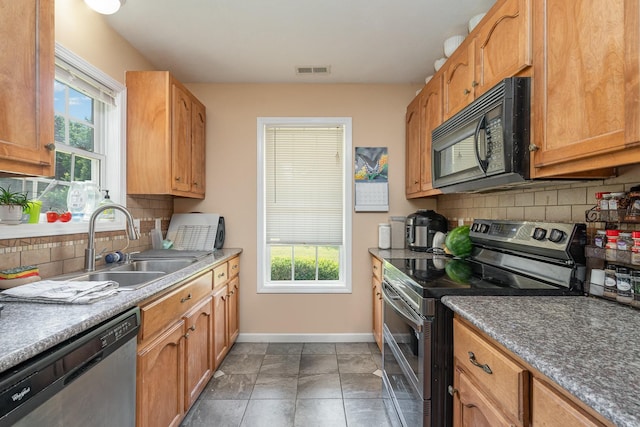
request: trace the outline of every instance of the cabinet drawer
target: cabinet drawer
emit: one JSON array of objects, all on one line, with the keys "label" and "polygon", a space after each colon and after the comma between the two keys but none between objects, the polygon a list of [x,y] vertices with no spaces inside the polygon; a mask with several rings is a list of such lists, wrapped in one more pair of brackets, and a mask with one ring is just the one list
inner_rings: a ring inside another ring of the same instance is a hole
[{"label": "cabinet drawer", "polygon": [[374,276],[381,280],[382,280],[382,261],[375,257],[373,256],[371,257],[372,261],[372,271]]},{"label": "cabinet drawer", "polygon": [[458,320],[454,318],[454,354],[456,365],[464,370],[488,396],[492,396],[513,420],[518,420],[520,425],[524,425],[528,415],[528,384],[529,374],[527,370],[515,362],[487,340]]},{"label": "cabinet drawer", "polygon": [[218,266],[213,269],[213,283],[214,289],[220,285],[226,282],[228,278],[228,262]]},{"label": "cabinet drawer", "polygon": [[211,293],[212,289],[212,271],[198,277],[174,290],[154,301],[141,307],[141,316],[142,324],[139,339],[141,341],[148,339],[171,323],[181,318],[184,314],[195,306],[198,302]]},{"label": "cabinet drawer", "polygon": [[228,262],[228,272],[229,278],[231,278],[239,274],[240,268],[240,257],[236,257],[234,258]]}]

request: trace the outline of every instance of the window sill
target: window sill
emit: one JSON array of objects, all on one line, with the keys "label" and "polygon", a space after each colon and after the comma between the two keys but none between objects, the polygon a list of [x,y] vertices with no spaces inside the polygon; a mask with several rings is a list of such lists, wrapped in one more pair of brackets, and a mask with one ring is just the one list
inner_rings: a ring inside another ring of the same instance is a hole
[{"label": "window sill", "polygon": [[319,285],[317,284],[293,284],[289,285],[280,283],[268,283],[258,287],[257,293],[292,294],[325,294],[352,293],[352,289],[344,283],[328,284]]},{"label": "window sill", "polygon": [[[28,224],[10,225],[4,225],[0,223],[0,239],[7,239],[26,238],[50,236],[57,235],[84,234],[88,233],[89,226],[88,222],[78,222],[80,223],[69,222],[65,223],[59,222],[53,223]],[[122,219],[111,222],[98,222],[96,225],[96,232],[125,230],[125,223]]]}]

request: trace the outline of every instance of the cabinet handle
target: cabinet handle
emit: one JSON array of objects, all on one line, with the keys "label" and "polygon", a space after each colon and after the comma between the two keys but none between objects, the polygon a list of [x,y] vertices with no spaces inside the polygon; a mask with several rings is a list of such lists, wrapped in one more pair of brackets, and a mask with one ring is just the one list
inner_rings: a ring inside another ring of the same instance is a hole
[{"label": "cabinet handle", "polygon": [[193,185],[197,187],[198,186],[199,186],[198,182],[193,182]]},{"label": "cabinet handle", "polygon": [[183,298],[179,301],[182,303],[186,302],[187,301],[192,299],[192,295],[190,293],[187,295],[188,296]]},{"label": "cabinet handle", "polygon": [[480,85],[479,84],[478,82],[474,80],[472,83],[472,87],[474,87],[474,88]]},{"label": "cabinet handle", "polygon": [[230,290],[230,294],[229,292],[228,296],[232,296],[234,293],[233,289],[231,292]]},{"label": "cabinet handle", "polygon": [[188,339],[188,338],[190,334],[188,332],[186,333],[182,336],[186,339]]},{"label": "cabinet handle", "polygon": [[49,151],[55,151],[56,146],[55,145],[54,143],[50,143],[45,145],[44,144],[44,149],[45,148]]},{"label": "cabinet handle", "polygon": [[419,182],[420,181],[416,180],[415,179],[414,184],[418,184]]},{"label": "cabinet handle", "polygon": [[192,331],[195,331],[196,330],[196,326],[194,325],[193,325],[188,328],[188,329]]},{"label": "cabinet handle", "polygon": [[458,393],[458,390],[456,389],[451,385],[449,385],[447,390],[450,395],[453,396]]},{"label": "cabinet handle", "polygon": [[224,273],[219,273],[217,277],[217,278],[221,278],[225,277],[225,273],[223,272]]},{"label": "cabinet handle", "polygon": [[180,182],[181,181],[181,177],[175,177],[175,181]]},{"label": "cabinet handle", "polygon": [[488,364],[480,364],[477,360],[474,353],[472,352],[468,352],[470,364],[471,362],[473,365],[478,367],[488,374],[492,374],[492,371]]},{"label": "cabinet handle", "polygon": [[463,92],[465,96],[466,95],[468,95],[472,92],[470,90],[465,88]]},{"label": "cabinet handle", "polygon": [[529,147],[528,146],[530,152],[534,152],[538,150],[539,150],[539,146],[538,146],[534,144],[530,144]]}]

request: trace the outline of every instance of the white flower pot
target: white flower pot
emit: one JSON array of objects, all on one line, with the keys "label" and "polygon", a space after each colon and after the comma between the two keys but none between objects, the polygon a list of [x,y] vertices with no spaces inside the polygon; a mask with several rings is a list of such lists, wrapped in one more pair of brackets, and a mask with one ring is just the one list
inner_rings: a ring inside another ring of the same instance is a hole
[{"label": "white flower pot", "polygon": [[20,224],[23,212],[22,206],[16,205],[0,205],[0,223],[2,224],[15,225]]}]

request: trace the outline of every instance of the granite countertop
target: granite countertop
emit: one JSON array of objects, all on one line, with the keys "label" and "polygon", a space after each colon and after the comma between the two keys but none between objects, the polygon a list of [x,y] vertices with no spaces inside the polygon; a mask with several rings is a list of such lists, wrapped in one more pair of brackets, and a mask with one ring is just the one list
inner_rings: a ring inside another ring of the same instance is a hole
[{"label": "granite countertop", "polygon": [[3,302],[4,309],[0,313],[0,373],[114,316],[167,289],[179,282],[225,261],[241,253],[242,249],[218,249],[189,266],[178,271],[167,275],[140,289],[120,292],[116,295],[94,303],[84,305],[46,304],[11,302]]},{"label": "granite countertop", "polygon": [[424,259],[422,258],[431,259],[433,256],[433,252],[414,251],[407,249],[389,249],[369,248],[369,253],[381,259]]},{"label": "granite countertop", "polygon": [[618,426],[640,426],[640,333],[640,311],[606,300],[588,297],[536,297],[446,296],[441,300],[462,317],[469,321],[523,360],[558,384]]}]

